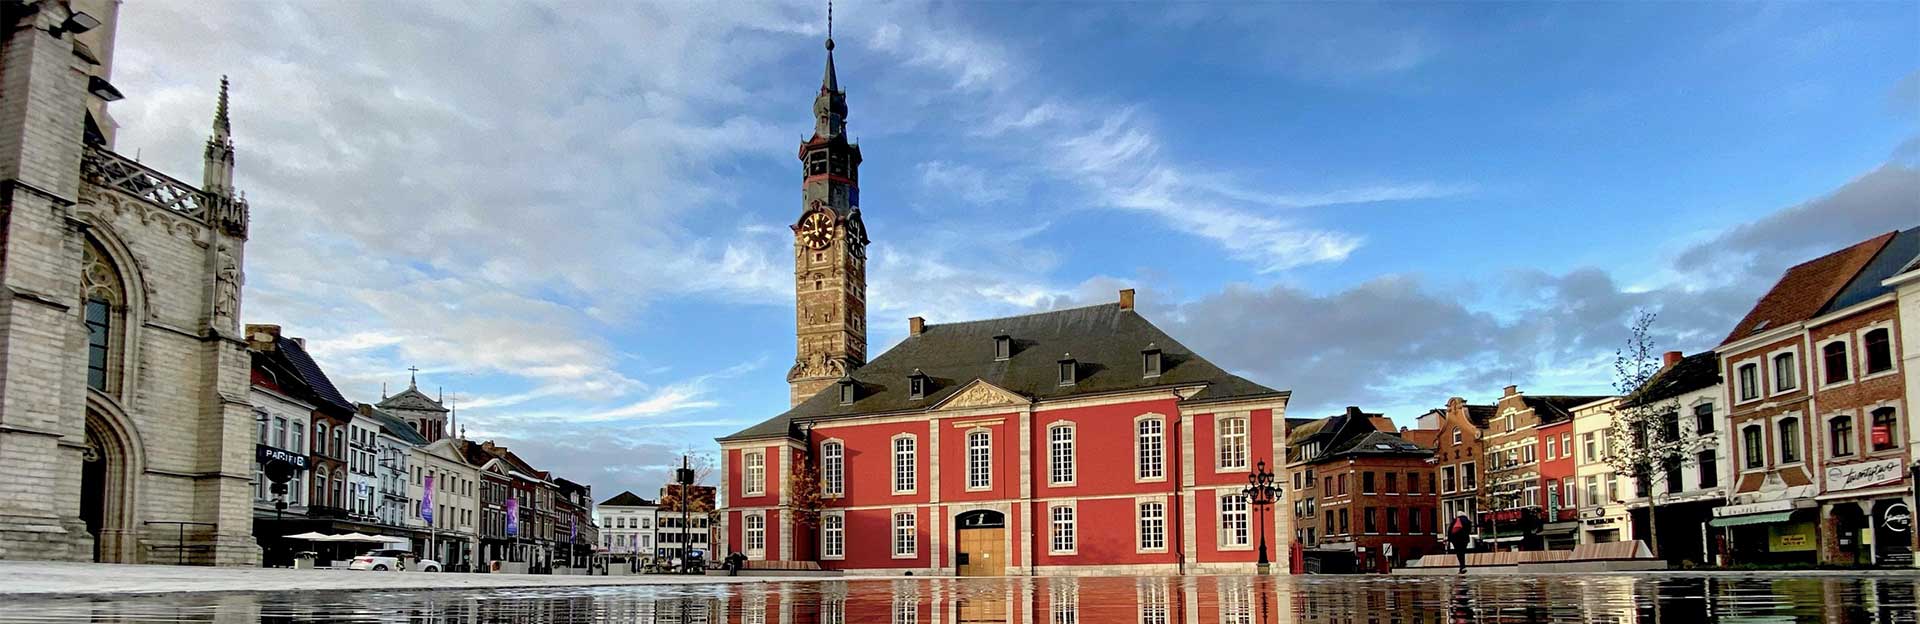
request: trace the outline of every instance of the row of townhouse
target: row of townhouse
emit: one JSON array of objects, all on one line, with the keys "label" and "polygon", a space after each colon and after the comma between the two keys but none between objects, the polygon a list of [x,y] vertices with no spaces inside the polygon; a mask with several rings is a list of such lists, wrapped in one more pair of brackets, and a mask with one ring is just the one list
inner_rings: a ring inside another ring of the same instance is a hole
[{"label": "row of townhouse", "polygon": [[[246,325],[252,368],[249,401],[254,407],[253,534],[262,547],[263,565],[290,565],[298,551],[313,549],[323,558],[350,556],[374,544],[329,546],[285,537],[305,533],[358,533],[404,538],[419,556],[439,560],[449,570],[470,570],[496,560],[513,569],[586,565],[598,540],[590,488],[533,468],[512,451],[489,442],[474,443],[456,435],[451,410],[419,390],[415,380],[402,392],[373,405],[346,400],[306,350],[304,340],[282,335],[279,325]],[[278,471],[289,477],[282,483],[269,477]]]},{"label": "row of townhouse", "polygon": [[[1689,355],[1666,353],[1660,370],[1646,385],[1626,396],[1532,396],[1510,385],[1494,404],[1475,405],[1458,398],[1420,418],[1422,428],[1437,429],[1433,454],[1441,517],[1465,515],[1476,522],[1479,549],[1542,549],[1634,539],[1657,542],[1661,556],[1675,562],[1909,565],[1915,541],[1911,525],[1915,437],[1906,402],[1920,382],[1903,371],[1920,356],[1920,322],[1902,325],[1902,318],[1920,314],[1920,228],[1885,234],[1789,269],[1715,350]],[[1662,439],[1681,441],[1651,480],[1636,480],[1615,469],[1620,411],[1644,407],[1658,412]]]},{"label": "row of townhouse", "polygon": [[692,486],[687,489],[692,496],[684,498],[678,495],[681,485],[669,484],[661,488],[659,498],[650,500],[626,491],[599,503],[595,510],[595,516],[600,527],[600,550],[613,560],[636,563],[685,555],[688,551],[709,552],[719,525],[714,507],[715,488],[711,486]]},{"label": "row of townhouse", "polygon": [[1439,514],[1437,473],[1433,468],[1435,429],[1396,430],[1388,418],[1349,406],[1344,413],[1299,424],[1289,431],[1286,446],[1286,476],[1294,528],[1287,551],[1296,561],[1296,573],[1382,571],[1439,551],[1431,536],[1444,520]]}]

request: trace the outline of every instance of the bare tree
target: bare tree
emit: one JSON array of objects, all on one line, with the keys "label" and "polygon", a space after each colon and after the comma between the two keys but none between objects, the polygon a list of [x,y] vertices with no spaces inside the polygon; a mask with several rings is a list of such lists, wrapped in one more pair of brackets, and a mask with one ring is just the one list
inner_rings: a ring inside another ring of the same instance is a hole
[{"label": "bare tree", "polygon": [[1653,383],[1663,370],[1663,359],[1649,333],[1657,314],[1642,310],[1635,318],[1626,344],[1616,352],[1614,387],[1624,398],[1617,404],[1612,426],[1608,430],[1609,453],[1606,460],[1616,475],[1623,475],[1645,492],[1648,503],[1647,526],[1649,549],[1659,557],[1657,518],[1661,488],[1656,486],[1666,481],[1669,471],[1676,471],[1695,462],[1694,455],[1699,438],[1682,432],[1678,394],[1664,396]]}]

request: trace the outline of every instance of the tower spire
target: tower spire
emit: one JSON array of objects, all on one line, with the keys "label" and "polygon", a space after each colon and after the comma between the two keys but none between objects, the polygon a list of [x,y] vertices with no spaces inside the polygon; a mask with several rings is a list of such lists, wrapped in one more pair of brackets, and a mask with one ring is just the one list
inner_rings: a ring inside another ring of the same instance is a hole
[{"label": "tower spire", "polygon": [[213,126],[216,137],[229,137],[231,131],[229,115],[229,79],[224,74],[221,79],[215,117]]},{"label": "tower spire", "polygon": [[224,74],[221,79],[211,135],[206,144],[203,163],[203,190],[222,198],[234,197],[233,172],[235,159],[234,148],[231,138],[231,125],[229,115],[229,80]]},{"label": "tower spire", "polygon": [[419,369],[415,366],[410,366],[408,369],[410,373],[410,380],[409,385],[410,389],[417,389],[417,372]]},{"label": "tower spire", "polygon": [[835,45],[832,36],[832,2],[829,0],[827,8],[827,33],[824,46],[827,52],[826,63],[821,90],[826,94],[840,94],[834,63],[833,52]]}]

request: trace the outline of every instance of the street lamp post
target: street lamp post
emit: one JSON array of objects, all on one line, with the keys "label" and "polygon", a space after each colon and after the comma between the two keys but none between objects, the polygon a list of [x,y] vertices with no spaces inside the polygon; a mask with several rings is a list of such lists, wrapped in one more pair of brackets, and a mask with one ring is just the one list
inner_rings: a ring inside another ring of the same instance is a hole
[{"label": "street lamp post", "polygon": [[1259,523],[1260,541],[1258,559],[1258,574],[1267,575],[1271,569],[1266,534],[1268,507],[1273,504],[1280,490],[1274,485],[1275,475],[1266,467],[1266,463],[1263,459],[1257,465],[1255,469],[1249,476],[1249,486],[1242,491],[1250,503],[1255,508]]}]

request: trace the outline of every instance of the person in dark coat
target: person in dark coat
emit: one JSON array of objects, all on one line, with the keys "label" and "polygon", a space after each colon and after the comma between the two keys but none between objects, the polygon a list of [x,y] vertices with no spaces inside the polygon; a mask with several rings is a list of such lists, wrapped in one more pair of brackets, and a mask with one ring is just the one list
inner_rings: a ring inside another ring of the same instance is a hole
[{"label": "person in dark coat", "polygon": [[1456,556],[1460,572],[1464,573],[1466,569],[1466,556],[1473,529],[1473,523],[1465,513],[1459,513],[1452,520],[1447,530],[1448,541]]}]

